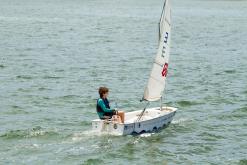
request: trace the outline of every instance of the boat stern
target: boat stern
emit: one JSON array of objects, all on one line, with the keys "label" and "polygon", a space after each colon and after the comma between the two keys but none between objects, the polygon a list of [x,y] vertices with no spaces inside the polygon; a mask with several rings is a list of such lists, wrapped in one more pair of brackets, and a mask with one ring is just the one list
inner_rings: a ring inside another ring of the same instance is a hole
[{"label": "boat stern", "polygon": [[127,124],[119,123],[111,121],[96,119],[92,121],[92,130],[99,133],[100,134],[105,134],[118,135],[122,135],[131,134],[129,133],[133,131],[133,127],[131,131],[131,126],[130,126]]}]

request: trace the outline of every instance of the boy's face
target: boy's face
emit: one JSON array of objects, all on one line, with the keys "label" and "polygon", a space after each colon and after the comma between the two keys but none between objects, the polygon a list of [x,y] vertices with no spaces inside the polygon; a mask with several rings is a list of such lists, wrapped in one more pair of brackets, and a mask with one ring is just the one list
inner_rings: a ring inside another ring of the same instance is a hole
[{"label": "boy's face", "polygon": [[108,96],[108,92],[104,94],[104,97],[107,98]]},{"label": "boy's face", "polygon": [[105,95],[105,97],[108,97],[108,92],[106,92]]}]

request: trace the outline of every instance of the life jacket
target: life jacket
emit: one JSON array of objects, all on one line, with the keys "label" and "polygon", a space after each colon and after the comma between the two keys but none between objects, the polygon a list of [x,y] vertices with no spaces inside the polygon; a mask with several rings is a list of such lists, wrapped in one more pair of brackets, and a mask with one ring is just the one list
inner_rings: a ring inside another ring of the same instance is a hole
[{"label": "life jacket", "polygon": [[[97,104],[96,108],[97,112],[101,112],[100,113],[104,112],[102,108],[100,107],[98,103],[99,99],[97,99],[97,103],[95,104]],[[106,108],[110,109],[110,107],[108,99],[104,99],[102,98],[103,101],[106,107]]]}]

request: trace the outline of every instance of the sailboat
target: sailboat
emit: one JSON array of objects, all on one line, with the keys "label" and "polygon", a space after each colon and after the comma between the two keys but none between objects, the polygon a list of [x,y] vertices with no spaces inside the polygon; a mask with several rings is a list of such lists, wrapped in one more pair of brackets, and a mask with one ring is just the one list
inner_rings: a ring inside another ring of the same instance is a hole
[{"label": "sailboat", "polygon": [[[134,111],[125,113],[125,119],[124,123],[120,123],[116,121],[112,120],[106,120],[96,119],[92,121],[92,129],[97,132],[105,133],[115,135],[125,135],[138,133],[150,132],[154,131],[169,125],[173,118],[178,108],[163,106],[162,103],[162,95],[164,91],[165,87],[165,83],[168,71],[168,64],[170,51],[171,33],[171,13],[170,0],[165,0],[161,16],[159,23],[159,45],[157,53],[154,61],[152,70],[146,87],[144,91],[143,97],[140,101],[144,101],[147,103],[144,109]],[[160,100],[160,106],[152,108],[147,108],[150,102],[155,102]]]}]

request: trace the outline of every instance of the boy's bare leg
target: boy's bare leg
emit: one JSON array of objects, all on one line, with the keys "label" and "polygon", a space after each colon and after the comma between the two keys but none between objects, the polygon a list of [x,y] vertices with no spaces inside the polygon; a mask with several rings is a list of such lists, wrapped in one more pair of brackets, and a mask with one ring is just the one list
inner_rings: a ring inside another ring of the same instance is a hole
[{"label": "boy's bare leg", "polygon": [[119,111],[118,110],[117,115],[120,116],[121,120],[121,121],[123,124],[125,120],[125,116],[124,111]]}]

